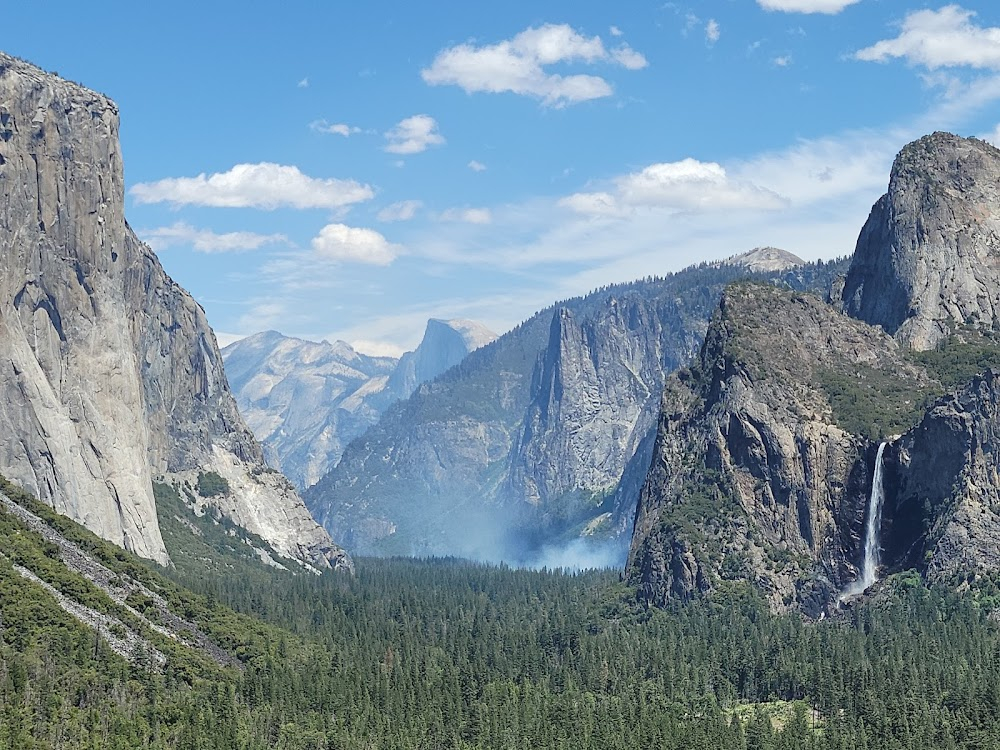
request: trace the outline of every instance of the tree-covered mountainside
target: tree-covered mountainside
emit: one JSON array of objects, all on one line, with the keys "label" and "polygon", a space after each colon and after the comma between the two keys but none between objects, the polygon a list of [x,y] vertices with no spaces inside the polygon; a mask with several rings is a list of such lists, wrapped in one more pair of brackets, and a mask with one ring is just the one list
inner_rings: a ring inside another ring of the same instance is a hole
[{"label": "tree-covered mountainside", "polygon": [[[196,538],[218,573],[209,576],[195,565],[179,565],[166,575],[7,486],[0,521],[0,749],[97,748],[275,748],[307,750],[378,748],[701,748],[747,750],[874,748],[986,748],[1000,744],[1000,629],[991,617],[1000,587],[981,580],[964,596],[928,590],[916,576],[898,576],[883,583],[877,596],[831,620],[815,623],[773,614],[751,591],[732,585],[684,606],[646,610],[616,573],[515,570],[454,560],[359,559],[357,574],[310,575],[241,562],[209,528],[217,521],[177,526],[164,536],[173,559]],[[80,607],[111,618],[96,626],[82,624]],[[73,572],[83,556],[92,562],[87,576]],[[73,615],[58,604],[54,592],[77,607]],[[129,650],[115,649],[129,633],[137,636]]]},{"label": "tree-covered mountainside", "polygon": [[536,559],[541,548],[561,545],[583,534],[592,539],[621,539],[623,549],[631,529],[636,492],[648,464],[651,441],[644,440],[654,427],[665,375],[687,363],[700,347],[711,314],[726,283],[749,277],[793,288],[827,292],[834,278],[846,270],[846,261],[799,264],[768,272],[754,272],[738,262],[699,265],[664,277],[611,286],[546,308],[388,410],[374,426],[348,446],[339,465],[305,494],[308,506],[339,543],[360,554],[450,554],[511,561]]}]

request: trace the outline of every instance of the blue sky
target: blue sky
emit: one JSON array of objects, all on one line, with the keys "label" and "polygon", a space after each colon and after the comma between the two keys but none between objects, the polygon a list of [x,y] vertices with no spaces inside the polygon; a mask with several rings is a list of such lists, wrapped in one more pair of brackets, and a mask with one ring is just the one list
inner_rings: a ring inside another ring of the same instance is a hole
[{"label": "blue sky", "polygon": [[120,105],[128,222],[155,248],[168,272],[203,304],[221,342],[269,328],[308,338],[343,339],[366,351],[397,352],[416,345],[428,317],[473,318],[502,333],[548,303],[602,286],[774,244],[808,259],[849,254],[872,204],[885,189],[892,157],[907,141],[936,129],[1000,139],[1000,9],[984,0],[956,4],[877,0],[707,0],[659,3],[284,2],[68,3],[39,0],[6,6],[0,48],[111,96]]}]

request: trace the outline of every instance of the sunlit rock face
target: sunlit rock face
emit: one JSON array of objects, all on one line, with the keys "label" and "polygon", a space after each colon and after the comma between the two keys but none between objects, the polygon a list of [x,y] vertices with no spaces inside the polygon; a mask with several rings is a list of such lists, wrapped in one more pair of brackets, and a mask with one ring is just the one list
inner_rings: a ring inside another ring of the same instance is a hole
[{"label": "sunlit rock face", "polygon": [[875,205],[861,233],[843,292],[844,309],[851,315],[882,328],[916,351],[931,349],[958,327],[970,326],[984,331],[1000,327],[1000,150],[984,141],[936,132],[905,146],[894,161],[887,193]]},{"label": "sunlit rock face", "polygon": [[244,425],[229,390],[214,336],[199,305],[166,275],[152,251],[137,239],[124,219],[123,173],[118,137],[118,109],[110,99],[0,53],[0,390],[0,471],[105,538],[162,564],[168,560],[156,518],[152,480],[177,481],[209,470],[231,479],[223,514],[266,539],[277,551],[315,567],[349,566],[350,561],[313,521],[291,486],[268,474],[259,445]]}]

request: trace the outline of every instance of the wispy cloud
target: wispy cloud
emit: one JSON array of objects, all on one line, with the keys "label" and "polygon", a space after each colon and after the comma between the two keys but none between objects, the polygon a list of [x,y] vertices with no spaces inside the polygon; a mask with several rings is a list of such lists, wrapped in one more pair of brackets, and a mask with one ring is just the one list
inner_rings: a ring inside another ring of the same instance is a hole
[{"label": "wispy cloud", "polygon": [[387,141],[384,150],[390,153],[407,155],[421,153],[431,146],[441,145],[445,143],[445,139],[438,130],[438,124],[434,118],[425,114],[418,114],[402,120],[385,134]]},{"label": "wispy cloud", "polygon": [[811,14],[815,13],[828,14],[837,14],[847,7],[860,2],[860,0],[758,0],[758,5],[765,10]]},{"label": "wispy cloud", "polygon": [[303,209],[316,208],[337,209],[371,199],[374,195],[372,188],[352,180],[312,178],[304,174],[296,167],[264,162],[255,164],[238,164],[228,171],[209,175],[202,173],[195,177],[168,178],[153,182],[137,184],[131,188],[130,194],[136,202],[142,204],[169,203],[175,206],[192,205],[215,207],[249,207],[271,210],[283,207]]},{"label": "wispy cloud", "polygon": [[490,224],[492,220],[492,214],[489,208],[452,208],[444,211],[438,216],[439,220],[447,222],[459,222],[473,224]]},{"label": "wispy cloud", "polygon": [[373,229],[351,227],[340,223],[332,223],[323,227],[311,243],[313,251],[322,259],[346,262],[355,262],[376,265],[389,265],[401,252],[400,246],[391,243],[382,235]]},{"label": "wispy cloud", "polygon": [[414,218],[418,211],[424,204],[418,200],[407,200],[394,203],[387,206],[380,210],[377,215],[378,221],[389,222],[408,221]]},{"label": "wispy cloud", "polygon": [[222,253],[254,250],[267,245],[288,244],[288,238],[281,234],[261,234],[244,231],[216,233],[211,230],[198,228],[184,222],[177,222],[169,226],[140,230],[138,235],[157,252],[176,246],[189,246],[197,251],[205,253]]},{"label": "wispy cloud", "polygon": [[469,169],[475,172],[481,172],[487,169],[486,165],[476,160],[472,160],[467,165]]},{"label": "wispy cloud", "polygon": [[565,75],[548,71],[550,65],[575,63],[592,64],[599,62],[615,63],[631,70],[643,68],[648,64],[643,55],[624,44],[609,50],[598,36],[587,37],[568,25],[547,24],[539,27],[531,27],[511,38],[491,45],[478,46],[471,42],[447,48],[439,52],[430,66],[422,71],[423,80],[430,85],[458,85],[468,93],[481,92],[497,93],[509,92],[541,99],[547,105],[560,107],[565,105],[609,96],[613,91],[611,84],[602,77],[583,74]]},{"label": "wispy cloud", "polygon": [[898,37],[881,41],[856,53],[856,60],[883,62],[900,57],[913,65],[917,65],[933,70],[946,67],[965,67],[1000,70],[1000,28],[976,26],[972,21],[976,14],[957,5],[949,5],[937,10],[920,10],[906,15]]},{"label": "wispy cloud", "polygon": [[718,22],[714,19],[710,19],[706,24],[705,29],[705,37],[709,45],[715,44],[719,40],[721,32]]},{"label": "wispy cloud", "polygon": [[297,84],[297,88],[309,88],[309,81],[308,77],[303,77]]},{"label": "wispy cloud", "polygon": [[345,137],[362,132],[361,128],[342,123],[330,123],[324,119],[314,121],[309,124],[309,128],[314,131],[319,133],[340,135]]},{"label": "wispy cloud", "polygon": [[787,67],[791,65],[792,61],[792,57],[789,55],[785,55],[781,56],[778,56],[773,59],[773,64],[777,67]]}]

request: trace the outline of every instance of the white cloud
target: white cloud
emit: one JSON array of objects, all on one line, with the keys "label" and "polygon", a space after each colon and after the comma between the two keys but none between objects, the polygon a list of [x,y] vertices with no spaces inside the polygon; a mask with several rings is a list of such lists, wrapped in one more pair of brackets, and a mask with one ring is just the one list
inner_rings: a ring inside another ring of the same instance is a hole
[{"label": "white cloud", "polygon": [[265,245],[280,244],[288,244],[288,238],[281,234],[271,234],[267,235],[243,231],[223,233],[219,234],[207,229],[200,229],[183,222],[177,222],[170,226],[140,230],[139,235],[149,246],[158,252],[177,245],[188,245],[197,251],[207,253],[237,252],[257,249]]},{"label": "white cloud", "polygon": [[380,210],[377,215],[377,220],[385,222],[408,221],[414,218],[417,212],[423,205],[421,201],[417,200],[407,200],[394,203],[387,206]]},{"label": "white cloud", "polygon": [[302,79],[297,83],[297,87],[302,88],[307,88],[309,85],[309,81],[308,77],[306,77]]},{"label": "white cloud", "polygon": [[612,25],[609,29],[610,36],[618,37],[622,37],[623,33],[619,27]]},{"label": "white cloud", "polygon": [[476,160],[473,160],[468,163],[468,168],[475,172],[481,172],[487,169],[486,165]]},{"label": "white cloud", "polygon": [[1000,124],[998,124],[996,128],[990,133],[984,136],[983,135],[983,139],[989,142],[1000,149]]},{"label": "white cloud", "polygon": [[1000,28],[992,27],[986,28],[974,25],[971,20],[976,14],[957,5],[948,5],[936,11],[923,10],[910,13],[903,22],[899,36],[893,39],[879,41],[870,47],[858,51],[855,55],[858,60],[884,62],[891,58],[905,58],[910,64],[923,66],[931,70],[943,67],[966,66],[977,68],[1000,69]]},{"label": "white cloud", "polygon": [[720,28],[718,23],[715,19],[711,19],[706,23],[705,32],[706,40],[709,44],[713,44],[719,40],[720,36]]},{"label": "white cloud", "polygon": [[203,173],[195,177],[167,178],[154,182],[137,184],[131,188],[130,193],[138,204],[165,203],[176,205],[194,205],[216,207],[250,207],[272,210],[280,207],[336,209],[371,199],[374,194],[372,188],[352,180],[313,178],[303,174],[297,167],[264,162],[256,164],[239,164],[226,172],[207,175]]},{"label": "white cloud", "polygon": [[792,57],[789,55],[775,57],[773,60],[774,65],[778,67],[788,67],[792,62]]},{"label": "white cloud", "polygon": [[765,10],[804,13],[814,13],[835,14],[840,12],[845,8],[855,4],[861,0],[758,0],[758,5]]},{"label": "white cloud", "polygon": [[454,208],[443,211],[439,216],[440,221],[465,223],[474,224],[490,224],[492,221],[492,212],[487,208]]},{"label": "white cloud", "polygon": [[633,70],[645,67],[648,61],[625,44],[608,52],[599,36],[585,37],[568,25],[547,24],[540,27],[531,27],[511,38],[492,45],[479,46],[469,43],[447,48],[439,52],[430,66],[421,72],[424,81],[430,85],[458,85],[467,92],[513,93],[540,98],[545,104],[558,107],[611,95],[612,87],[604,78],[591,75],[564,75],[548,72],[545,67],[556,64],[612,62]]},{"label": "white cloud", "polygon": [[608,217],[613,216],[622,217],[642,208],[666,209],[670,211],[712,211],[728,209],[773,209],[785,206],[786,200],[774,192],[763,188],[749,181],[732,180],[724,168],[716,163],[707,163],[688,158],[679,162],[653,164],[640,171],[614,179],[615,190],[575,194],[561,200],[560,204],[578,213]]},{"label": "white cloud", "polygon": [[624,44],[612,50],[610,54],[612,59],[624,67],[629,70],[638,70],[647,67],[648,62],[642,54],[636,51],[626,44]]},{"label": "white cloud", "polygon": [[310,129],[320,133],[340,135],[345,137],[362,132],[360,127],[352,126],[342,123],[330,123],[324,119],[314,121],[309,124]]},{"label": "white cloud", "polygon": [[402,154],[415,154],[425,151],[428,147],[445,143],[445,139],[438,131],[438,125],[435,119],[425,114],[420,114],[402,120],[393,128],[384,134],[389,143],[383,149],[389,153]]},{"label": "white cloud", "polygon": [[401,250],[399,246],[391,243],[381,234],[371,229],[351,227],[340,223],[332,223],[323,227],[311,243],[314,252],[323,259],[356,262],[375,265],[388,265],[397,257]]}]

